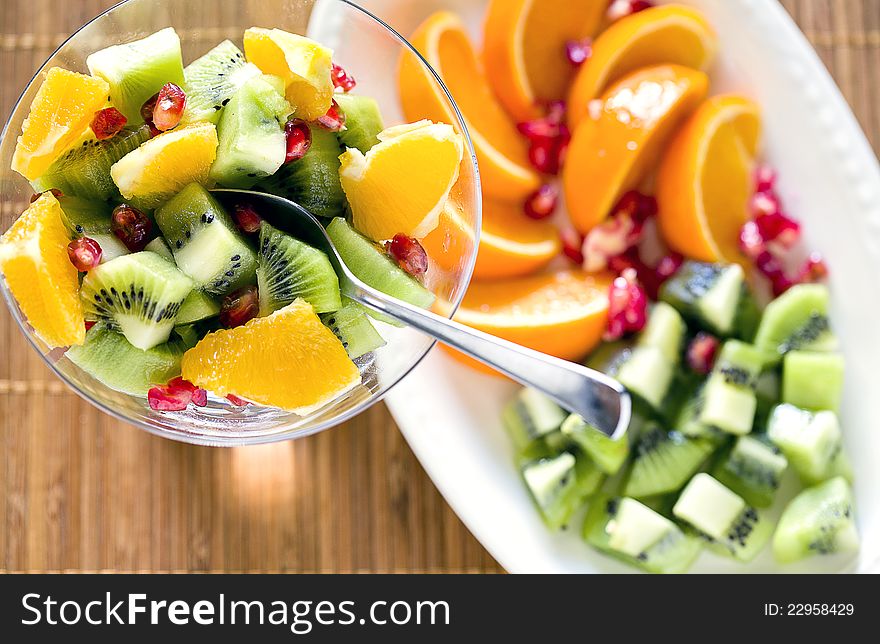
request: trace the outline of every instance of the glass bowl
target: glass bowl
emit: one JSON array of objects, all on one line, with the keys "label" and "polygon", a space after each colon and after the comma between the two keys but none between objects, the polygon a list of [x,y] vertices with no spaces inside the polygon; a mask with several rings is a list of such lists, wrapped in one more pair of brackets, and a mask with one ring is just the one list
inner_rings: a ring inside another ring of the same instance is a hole
[{"label": "glass bowl", "polygon": [[[78,30],[46,62],[34,79],[40,78],[42,70],[55,66],[86,73],[85,57],[100,48],[144,37],[166,26],[174,26],[181,38],[185,65],[227,37],[241,47],[242,31],[251,26],[275,27],[314,38],[335,50],[334,59],[359,81],[355,92],[377,98],[387,126],[405,122],[398,97],[396,68],[402,56],[415,57],[439,97],[447,103],[451,124],[466,138],[466,154],[450,202],[473,235],[471,243],[456,247],[454,259],[431,264],[427,286],[449,306],[444,308],[451,315],[460,303],[472,274],[481,219],[481,204],[479,175],[472,146],[462,116],[437,75],[405,39],[383,21],[347,0],[263,0],[245,3],[235,0],[128,0],[113,7]],[[266,443],[306,436],[341,423],[379,401],[394,385],[410,372],[434,345],[432,340],[412,330],[376,323],[388,344],[357,363],[363,375],[362,385],[307,417],[259,405],[237,408],[223,398],[211,396],[207,407],[178,412],[151,411],[145,398],[119,393],[102,384],[64,357],[64,349],[50,350],[33,332],[4,282],[0,281],[3,295],[20,328],[48,366],[77,393],[107,413],[160,436],[194,444],[226,446]],[[19,99],[0,138],[0,185],[4,199],[15,207],[0,214],[0,230],[7,230],[16,216],[26,208],[33,191],[26,180],[10,170],[14,147],[39,83],[32,81]]]}]

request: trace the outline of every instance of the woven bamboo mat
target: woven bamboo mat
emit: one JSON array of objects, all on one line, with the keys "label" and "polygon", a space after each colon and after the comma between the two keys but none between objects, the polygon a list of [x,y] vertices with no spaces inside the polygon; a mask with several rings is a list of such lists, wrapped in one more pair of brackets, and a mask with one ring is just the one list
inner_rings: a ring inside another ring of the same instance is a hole
[{"label": "woven bamboo mat", "polygon": [[[385,407],[380,404],[344,426],[304,440],[273,446],[225,450],[190,447],[155,438],[103,415],[57,382],[26,344],[4,307],[0,314],[0,571],[264,571],[495,572],[501,569],[466,530],[433,487],[401,437]],[[880,0],[783,0],[786,7],[811,40],[855,110],[875,150],[880,147]],[[3,0],[0,5],[0,113],[4,120],[19,93],[36,68],[69,33],[115,0]]]}]

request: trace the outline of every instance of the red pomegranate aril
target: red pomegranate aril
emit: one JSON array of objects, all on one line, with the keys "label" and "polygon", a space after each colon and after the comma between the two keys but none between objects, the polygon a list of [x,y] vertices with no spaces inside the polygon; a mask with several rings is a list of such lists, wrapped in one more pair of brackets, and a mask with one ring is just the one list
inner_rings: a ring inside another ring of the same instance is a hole
[{"label": "red pomegranate aril", "polygon": [[307,123],[301,119],[296,118],[288,121],[285,125],[286,147],[286,152],[285,163],[287,163],[298,160],[304,157],[311,147],[312,140],[311,131]]},{"label": "red pomegranate aril", "polygon": [[702,375],[707,375],[712,369],[714,365],[720,345],[719,341],[716,337],[700,331],[694,338],[688,347],[686,355],[688,366],[696,373]]},{"label": "red pomegranate aril", "polygon": [[612,213],[626,212],[636,221],[643,222],[657,214],[658,210],[658,206],[656,198],[650,195],[646,195],[634,190],[625,193],[620,199],[613,209]]},{"label": "red pomegranate aril", "polygon": [[592,39],[588,38],[582,40],[570,40],[565,43],[565,54],[568,61],[573,66],[578,67],[587,61],[592,55]]},{"label": "red pomegranate aril", "polygon": [[252,234],[260,231],[263,219],[250,204],[236,204],[233,216],[238,228],[243,232],[247,234]]},{"label": "red pomegranate aril", "polygon": [[739,249],[748,257],[754,259],[759,255],[766,250],[765,242],[755,221],[747,221],[740,230],[739,241]]},{"label": "red pomegranate aril", "polygon": [[147,123],[153,123],[153,113],[159,98],[159,93],[157,92],[142,105],[140,113],[143,120]]},{"label": "red pomegranate aril", "polygon": [[781,206],[777,197],[771,192],[760,192],[754,194],[751,199],[749,206],[752,216],[757,219],[758,217],[778,214],[781,210]]},{"label": "red pomegranate aril", "polygon": [[203,407],[207,406],[208,399],[207,396],[207,391],[201,388],[196,388],[192,394],[192,402],[195,406],[199,407]]},{"label": "red pomegranate aril", "polygon": [[536,140],[529,145],[528,156],[531,165],[542,174],[555,175],[559,173],[559,154],[555,140]]},{"label": "red pomegranate aril", "polygon": [[127,119],[120,111],[113,107],[109,107],[96,112],[90,126],[95,136],[99,140],[106,140],[111,138],[118,134],[127,123]]},{"label": "red pomegranate aril", "polygon": [[128,204],[122,204],[113,209],[111,220],[111,229],[116,237],[120,239],[132,253],[142,251],[152,230],[152,222],[146,214]]},{"label": "red pomegranate aril", "polygon": [[755,264],[758,269],[770,282],[773,294],[776,297],[782,294],[795,284],[786,274],[784,267],[780,261],[770,252],[766,250],[758,254],[755,260]]},{"label": "red pomegranate aril", "polygon": [[537,190],[528,197],[524,205],[525,214],[530,218],[538,220],[549,218],[553,215],[557,207],[559,198],[559,190],[555,185],[549,184],[544,184]]},{"label": "red pomegranate aril", "polygon": [[629,268],[613,281],[609,291],[609,303],[607,327],[603,337],[606,341],[616,340],[629,333],[642,331],[647,321],[648,298],[643,288],[638,284],[636,270]]},{"label": "red pomegranate aril", "polygon": [[519,132],[533,143],[539,142],[544,143],[552,141],[560,135],[560,124],[551,121],[545,118],[537,119],[518,123],[516,127]]},{"label": "red pomegranate aril", "polygon": [[805,262],[800,271],[798,280],[800,283],[809,282],[815,282],[827,278],[829,271],[827,263],[820,253],[812,253]]},{"label": "red pomegranate aril", "polygon": [[76,267],[79,272],[87,272],[100,264],[102,256],[102,249],[98,242],[88,237],[81,237],[70,242],[67,247],[68,256],[72,264]]},{"label": "red pomegranate aril", "polygon": [[160,91],[153,112],[152,120],[155,128],[162,132],[170,130],[176,127],[181,121],[186,105],[186,94],[180,87],[173,83],[167,83]]},{"label": "red pomegranate aril", "polygon": [[582,250],[584,238],[580,233],[573,228],[565,227],[560,230],[559,233],[563,255],[577,265],[583,265],[584,261],[584,256]]},{"label": "red pomegranate aril", "polygon": [[351,76],[340,66],[334,63],[333,62],[331,72],[331,77],[334,87],[342,89],[346,93],[355,88],[356,84],[356,80]]},{"label": "red pomegranate aril", "polygon": [[50,190],[38,193],[34,193],[30,198],[30,203],[33,203],[39,199],[46,192],[50,192],[56,199],[60,199],[64,197],[64,193],[60,189],[52,188]]},{"label": "red pomegranate aril", "polygon": [[95,326],[96,322],[87,320],[84,323],[85,330],[88,331]]},{"label": "red pomegranate aril", "polygon": [[148,400],[150,408],[157,411],[184,411],[192,400],[192,392],[185,389],[171,387],[167,385],[153,386],[148,392]]},{"label": "red pomegranate aril", "polygon": [[426,252],[418,240],[401,233],[397,233],[390,241],[387,241],[385,245],[386,251],[397,263],[400,267],[409,274],[415,276],[424,274],[428,268],[428,258]]},{"label": "red pomegranate aril", "polygon": [[322,127],[330,131],[337,132],[342,130],[345,124],[346,119],[345,114],[334,99],[326,114],[317,119],[317,123]]},{"label": "red pomegranate aril", "polygon": [[226,399],[230,401],[234,405],[238,407],[246,407],[251,404],[247,401],[233,394],[227,394]]},{"label": "red pomegranate aril", "polygon": [[646,0],[612,0],[606,12],[606,16],[609,21],[615,21],[641,11],[652,7],[653,3]]},{"label": "red pomegranate aril", "polygon": [[770,166],[762,165],[755,170],[754,177],[755,192],[758,193],[771,192],[774,190],[777,178],[776,172]]},{"label": "red pomegranate aril", "polygon": [[800,238],[801,234],[800,224],[796,221],[790,218],[781,212],[777,212],[772,214],[762,215],[755,218],[754,222],[761,237],[766,242],[775,242],[781,245],[783,248],[788,249],[795,245]]},{"label": "red pomegranate aril", "polygon": [[226,296],[222,301],[219,319],[222,325],[228,328],[240,326],[259,315],[259,302],[258,291],[255,286],[248,286],[232,293]]},{"label": "red pomegranate aril", "polygon": [[684,257],[678,253],[670,253],[662,258],[654,269],[659,279],[665,281],[675,275],[681,267],[684,261]]}]

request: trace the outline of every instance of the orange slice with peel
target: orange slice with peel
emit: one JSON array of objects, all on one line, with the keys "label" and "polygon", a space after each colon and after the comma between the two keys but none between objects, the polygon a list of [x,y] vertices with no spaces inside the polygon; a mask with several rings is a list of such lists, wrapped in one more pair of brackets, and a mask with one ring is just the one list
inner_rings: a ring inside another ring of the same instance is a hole
[{"label": "orange slice with peel", "polygon": [[[517,132],[515,125],[498,102],[489,87],[471,43],[460,19],[454,13],[443,11],[432,15],[416,30],[410,41],[441,77],[455,100],[467,125],[477,156],[484,193],[488,196],[507,201],[521,201],[538,188],[541,182],[539,175],[529,165],[526,140]],[[398,74],[400,97],[404,115],[410,121],[427,119],[437,122],[455,123],[456,119],[450,102],[431,73],[415,55],[407,51],[400,58]]]},{"label": "orange slice with peel", "polygon": [[417,123],[388,128],[378,135],[379,142],[365,154],[355,148],[348,148],[340,157],[339,176],[351,209],[354,228],[375,241],[387,240],[399,233],[416,238],[422,238],[437,227],[440,215],[458,178],[464,150],[463,138],[448,124],[422,121]]},{"label": "orange slice with peel", "polygon": [[79,274],[67,256],[69,238],[61,217],[61,207],[58,201],[50,192],[45,192],[35,201],[0,239],[0,268],[13,295],[36,334],[51,348],[82,344],[85,338],[84,316],[79,293]]},{"label": "orange slice with peel", "polygon": [[[590,274],[577,270],[564,270],[541,275],[497,281],[478,281],[471,284],[454,318],[459,322],[524,346],[565,359],[578,360],[590,352],[600,341],[607,322],[608,294],[613,276],[606,273]],[[475,367],[478,363],[456,352],[451,353]],[[487,367],[479,366],[480,371],[488,371]]]},{"label": "orange slice with peel", "polygon": [[604,94],[598,114],[581,122],[574,133],[563,172],[563,181],[568,209],[573,225],[584,234],[604,220],[614,205],[626,191],[636,188],[655,164],[667,141],[681,122],[696,108],[706,95],[709,80],[705,73],[677,65],[661,65],[640,70],[621,79]]},{"label": "orange slice with peel", "polygon": [[329,328],[323,325],[311,305],[300,298],[291,304],[267,317],[252,319],[243,326],[216,331],[207,335],[183,356],[182,365],[183,378],[220,396],[231,394],[258,403],[288,410],[301,415],[307,415],[357,386],[361,381],[360,373],[348,356],[340,341]]},{"label": "orange slice with peel", "polygon": [[66,150],[86,132],[96,112],[106,107],[109,95],[109,86],[104,80],[73,72],[54,66],[48,71],[31,104],[29,115],[23,124],[22,133],[18,138],[13,157],[12,168],[30,180],[35,180],[48,170],[53,161]]},{"label": "orange slice with peel", "polygon": [[588,115],[590,101],[602,95],[607,87],[624,76],[640,68],[660,64],[677,64],[704,71],[711,62],[717,49],[717,37],[712,27],[700,12],[688,7],[671,4],[647,9],[616,21],[593,41],[591,57],[582,65],[569,92],[568,109],[569,126],[573,129]]},{"label": "orange slice with peel", "polygon": [[741,259],[738,248],[739,232],[749,217],[748,203],[753,191],[753,174],[761,128],[759,107],[747,98],[735,95],[724,95],[711,98],[704,102],[685,123],[670,143],[664,155],[657,178],[658,220],[663,236],[670,247],[689,257],[705,261],[737,261]]},{"label": "orange slice with peel", "polygon": [[560,2],[556,0],[491,0],[487,11],[483,32],[484,38],[483,59],[487,78],[498,99],[515,120],[524,121],[541,117],[542,111],[541,104],[564,99],[575,74],[575,70],[565,58],[566,41],[580,40],[593,35],[598,28],[608,4],[606,0],[580,0],[573,2]]}]

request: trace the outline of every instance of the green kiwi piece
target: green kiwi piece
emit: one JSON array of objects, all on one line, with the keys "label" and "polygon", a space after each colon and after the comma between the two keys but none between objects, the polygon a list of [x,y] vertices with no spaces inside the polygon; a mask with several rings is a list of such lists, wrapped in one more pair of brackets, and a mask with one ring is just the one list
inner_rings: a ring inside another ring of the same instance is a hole
[{"label": "green kiwi piece", "polygon": [[139,127],[126,127],[115,136],[104,141],[87,140],[63,153],[42,176],[31,183],[38,193],[54,188],[61,190],[66,195],[75,195],[89,200],[106,201],[119,194],[109,170],[113,164],[151,138],[149,126],[143,125]]},{"label": "green kiwi piece", "polygon": [[842,477],[837,477],[803,491],[792,500],[782,513],[773,540],[774,557],[781,563],[791,563],[811,556],[854,551],[858,549],[860,540],[855,521],[853,496],[849,484]]},{"label": "green kiwi piece", "polygon": [[301,298],[309,302],[317,313],[327,313],[339,310],[342,306],[338,278],[326,254],[278,230],[264,221],[260,230],[257,276],[261,315],[266,316]]},{"label": "green kiwi piece", "polygon": [[87,237],[97,242],[102,250],[102,263],[129,253],[127,247],[116,237],[111,228],[111,207],[103,201],[93,201],[66,195],[59,199],[62,220],[72,239]]},{"label": "green kiwi piece", "polygon": [[321,316],[322,322],[339,338],[351,359],[354,360],[378,349],[387,344],[370,321],[363,307],[347,299],[339,310]]},{"label": "green kiwi piece", "polygon": [[104,79],[110,86],[110,101],[132,124],[142,123],[141,107],[168,82],[181,86],[185,84],[180,40],[175,30],[170,26],[142,39],[102,49],[89,55],[86,62],[91,75]]},{"label": "green kiwi piece", "polygon": [[180,375],[180,364],[184,352],[188,347],[184,342],[176,338],[145,351],[132,346],[125,337],[104,323],[98,323],[87,332],[84,344],[70,347],[65,354],[69,360],[107,386],[117,391],[132,395],[145,396],[150,387],[157,384],[163,384]]},{"label": "green kiwi piece", "polygon": [[171,249],[178,267],[195,282],[196,287],[212,295],[224,295],[254,281],[257,264],[257,256],[218,201],[201,185],[194,183],[187,186],[155,212],[155,219]]},{"label": "green kiwi piece", "polygon": [[141,350],[147,350],[167,341],[174,326],[178,311],[193,287],[192,281],[171,263],[154,253],[145,251],[119,257],[90,270],[83,279],[81,292],[86,320],[105,321],[113,328],[120,330],[131,344]]},{"label": "green kiwi piece", "polygon": [[620,471],[629,453],[629,441],[627,435],[615,441],[586,422],[583,418],[576,414],[570,414],[561,425],[561,432],[587,454],[596,464],[598,468],[606,474],[613,475]]},{"label": "green kiwi piece", "polygon": [[754,390],[755,384],[764,367],[765,354],[753,346],[737,340],[728,340],[724,345],[703,391],[703,400],[699,422],[732,434],[743,435],[752,431],[757,409],[757,398]]},{"label": "green kiwi piece", "polygon": [[676,431],[668,431],[655,424],[647,427],[638,438],[632,448],[633,460],[624,489],[624,495],[640,499],[668,493],[680,489],[711,455],[715,448],[714,444],[708,440],[697,438],[689,438]]},{"label": "green kiwi piece", "polygon": [[522,476],[545,522],[550,529],[557,530],[565,526],[583,499],[581,488],[578,484],[576,468],[577,462],[576,457],[567,451],[553,457],[543,458],[524,464],[521,469]]},{"label": "green kiwi piece", "polygon": [[836,351],[838,344],[837,339],[831,330],[828,317],[829,301],[829,292],[827,286],[820,284],[801,284],[793,287],[767,305],[764,312],[754,340],[756,346],[770,355],[778,357],[795,350],[818,352]]},{"label": "green kiwi piece", "polygon": [[543,393],[531,388],[523,388],[506,404],[502,412],[502,423],[513,443],[517,454],[521,454],[534,447],[541,439],[554,432],[558,431],[566,416],[565,411]]},{"label": "green kiwi piece", "polygon": [[160,236],[150,241],[144,248],[145,251],[153,252],[161,256],[171,262],[174,262],[173,254],[170,247],[163,237]]},{"label": "green kiwi piece", "polygon": [[826,410],[815,412],[799,408],[789,404],[780,404],[773,409],[768,420],[767,435],[771,442],[780,449],[803,482],[809,485],[840,475],[851,478],[850,464],[843,450],[842,433],[837,416],[834,412]]},{"label": "green kiwi piece", "polygon": [[218,123],[224,108],[247,80],[261,74],[260,69],[245,60],[244,54],[230,40],[225,40],[205,54],[188,65],[184,70],[184,83],[183,88],[187,97],[186,106],[180,125],[203,121]]},{"label": "green kiwi piece", "polygon": [[175,322],[176,325],[187,325],[219,315],[221,307],[219,302],[209,295],[201,291],[193,289],[183,302],[177,315]]},{"label": "green kiwi piece", "polygon": [[247,80],[235,94],[224,109],[218,125],[218,143],[217,157],[210,171],[210,178],[223,186],[242,189],[251,188],[260,180],[274,174],[286,160],[286,138],[282,123],[291,109],[283,93],[283,82],[273,77],[260,75]]},{"label": "green kiwi piece", "polygon": [[789,352],[784,356],[781,400],[799,407],[814,410],[825,410],[838,411],[843,391],[844,373],[844,359],[842,355],[835,353],[808,352],[799,350]]},{"label": "green kiwi piece", "polygon": [[716,479],[741,497],[752,506],[762,508],[772,505],[784,474],[788,466],[788,461],[779,449],[764,437],[748,435],[738,437],[724,458],[718,462],[712,472]]},{"label": "green kiwi piece", "polygon": [[[311,125],[311,147],[301,159],[284,164],[272,176],[261,180],[254,189],[286,198],[300,205],[317,217],[328,219],[344,215],[347,204],[339,176],[341,147],[336,134],[315,125]],[[283,228],[284,222],[277,222]]]},{"label": "green kiwi piece", "polygon": [[375,145],[379,142],[378,135],[384,128],[382,116],[377,101],[369,97],[342,93],[335,95],[335,99],[346,116],[345,127],[338,135],[339,140],[342,145],[349,148],[356,148],[365,154]]}]

